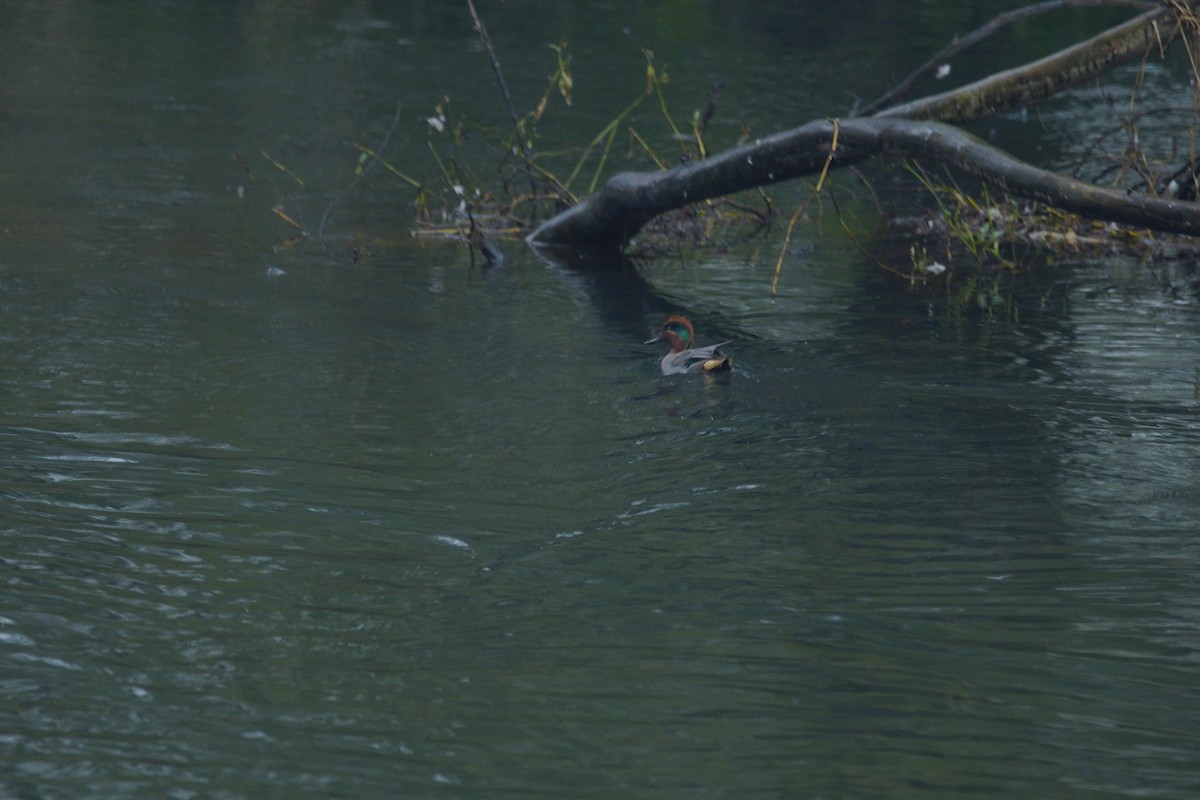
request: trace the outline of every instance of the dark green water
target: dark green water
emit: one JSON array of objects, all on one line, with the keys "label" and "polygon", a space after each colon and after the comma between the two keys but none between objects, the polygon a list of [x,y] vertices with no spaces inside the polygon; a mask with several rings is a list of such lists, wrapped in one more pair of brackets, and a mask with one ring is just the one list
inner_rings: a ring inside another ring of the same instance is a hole
[{"label": "dark green water", "polygon": [[[547,264],[513,244],[506,268],[484,276],[459,249],[408,240],[411,192],[378,168],[352,189],[355,141],[380,142],[402,103],[387,155],[404,166],[426,167],[424,119],[442,96],[503,121],[467,12],[454,3],[4,4],[0,41],[0,798],[612,798],[1196,797],[1200,790],[1200,309],[1184,269],[1084,259],[1016,281],[1013,307],[986,314],[908,290],[861,256],[831,219],[800,234],[807,257],[789,261],[778,301],[768,298],[774,244],[604,278]],[[710,80],[726,78],[724,135],[786,127],[868,94],[1004,4],[823,4],[537,3],[482,5],[519,97],[536,97],[551,67],[543,42],[571,40],[578,85],[575,123],[588,137],[637,91],[645,46],[671,67],[677,96],[703,98]],[[730,338],[739,370],[727,384],[663,379],[644,340],[667,307],[686,309],[704,341]],[[1015,56],[1097,26],[1091,9],[1024,33]],[[1064,146],[1040,124],[1015,117],[998,123],[1030,148]],[[277,248],[294,231],[269,210],[278,203],[322,236]],[[1070,125],[1075,100],[1046,113]],[[261,148],[305,183],[274,170]],[[1188,91],[1161,73],[1150,84]]]}]

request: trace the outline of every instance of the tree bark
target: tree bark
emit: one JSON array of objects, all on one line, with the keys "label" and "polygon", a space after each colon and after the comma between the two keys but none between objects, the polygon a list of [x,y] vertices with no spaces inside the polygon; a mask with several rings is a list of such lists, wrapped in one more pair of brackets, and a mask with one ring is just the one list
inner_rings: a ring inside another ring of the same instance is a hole
[{"label": "tree bark", "polygon": [[881,111],[877,116],[815,121],[694,163],[652,173],[625,172],[612,177],[600,191],[542,224],[527,237],[532,245],[601,251],[618,250],[655,216],[693,203],[822,171],[832,151],[831,167],[850,165],[876,155],[935,158],[981,178],[1006,192],[1086,216],[1165,232],[1200,235],[1200,204],[1105,189],[1027,164],[940,120],[964,122],[1032,103],[1116,66],[1165,49],[1181,30],[1180,14],[1200,8],[1200,0],[1181,0],[1135,18],[1092,39],[1022,67],[999,73],[969,86]]}]

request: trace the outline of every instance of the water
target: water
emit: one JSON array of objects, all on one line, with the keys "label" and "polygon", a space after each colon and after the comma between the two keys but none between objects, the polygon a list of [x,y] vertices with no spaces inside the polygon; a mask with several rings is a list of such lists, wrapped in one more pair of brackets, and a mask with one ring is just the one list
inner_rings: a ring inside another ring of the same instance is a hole
[{"label": "water", "polygon": [[[16,3],[4,32],[3,221],[0,226],[0,798],[225,797],[1194,797],[1200,788],[1197,424],[1197,302],[1188,268],[1085,258],[1005,282],[1012,304],[986,312],[896,284],[827,225],[804,231],[775,303],[767,296],[775,249],[751,247],[605,275],[548,264],[514,246],[504,269],[484,274],[458,249],[406,240],[410,195],[376,171],[349,193],[357,136],[383,137],[403,93],[393,158],[407,165],[425,148],[420,119],[443,92],[495,100],[463,13],[416,3],[385,12],[354,4],[190,10],[166,2],[143,9]],[[550,12],[511,2],[488,21],[504,53],[518,52],[526,29],[580,41],[579,69],[612,47],[651,46],[679,67],[676,85],[706,86],[704,48],[720,52],[722,25],[697,9],[682,28],[617,4]],[[733,337],[737,371],[728,382],[665,380],[642,342],[667,308],[686,309],[704,342]],[[745,73],[756,94],[722,100],[780,124],[762,64],[824,61],[735,14]],[[281,203],[313,229],[336,195],[323,237],[285,244],[294,231],[269,209]],[[511,65],[518,92],[540,92],[547,62],[535,52]],[[260,148],[306,181],[303,187],[272,167]]]}]

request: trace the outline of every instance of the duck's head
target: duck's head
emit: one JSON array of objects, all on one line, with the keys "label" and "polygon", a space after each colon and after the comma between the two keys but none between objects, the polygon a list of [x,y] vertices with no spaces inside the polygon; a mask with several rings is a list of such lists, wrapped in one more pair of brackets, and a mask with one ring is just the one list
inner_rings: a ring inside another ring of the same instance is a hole
[{"label": "duck's head", "polygon": [[658,336],[644,343],[648,345],[660,342],[666,342],[670,347],[672,352],[679,352],[687,349],[691,346],[694,336],[694,329],[689,320],[679,315],[670,315],[663,321]]}]

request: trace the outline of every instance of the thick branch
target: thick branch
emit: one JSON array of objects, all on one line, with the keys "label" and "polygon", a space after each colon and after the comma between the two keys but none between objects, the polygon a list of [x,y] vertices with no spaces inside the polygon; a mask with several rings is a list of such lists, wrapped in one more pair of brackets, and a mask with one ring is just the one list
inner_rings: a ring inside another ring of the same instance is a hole
[{"label": "thick branch", "polygon": [[918,82],[928,77],[955,55],[994,34],[1005,27],[1033,16],[1067,8],[1122,5],[1143,10],[1153,9],[1153,4],[1139,0],[1048,0],[1037,4],[1003,12],[981,27],[963,36],[956,36],[953,42],[933,56],[886,93],[857,111],[856,116],[869,116],[877,114],[903,97],[915,87]]},{"label": "thick branch", "polygon": [[1158,231],[1200,236],[1200,204],[1107,189],[1023,162],[956,127],[942,123],[875,119],[880,128],[859,130],[857,123],[868,123],[864,119],[841,123],[848,140],[863,139],[862,147],[873,141],[886,153],[933,157],[976,176],[1006,192],[1085,216]]},{"label": "thick branch", "polygon": [[[1175,6],[1164,5],[1078,44],[1031,63],[997,73],[967,86],[886,109],[877,116],[935,119],[946,122],[967,123],[1001,112],[1033,104],[1067,88],[1081,84],[1113,68],[1142,58],[1155,50],[1169,46],[1179,32],[1180,25]],[[1185,0],[1179,4],[1193,11],[1200,4],[1197,0]]]},{"label": "thick branch", "polygon": [[1165,232],[1200,235],[1200,204],[1129,194],[1089,184],[1025,163],[953,126],[936,122],[878,118],[855,118],[837,122],[819,121],[721,154],[709,160],[654,173],[623,173],[613,177],[599,192],[540,226],[528,239],[533,244],[602,250],[619,248],[655,216],[686,205],[749,188],[819,172],[827,158],[837,125],[838,147],[833,160],[834,166],[846,166],[876,154],[934,158],[988,181],[1004,191],[1082,215]]},{"label": "thick branch", "polygon": [[[660,214],[694,203],[758,186],[812,174],[820,170],[828,155],[832,125],[824,120],[760,140],[755,143],[723,152],[706,160],[694,162],[662,172],[626,172],[613,176],[601,190],[544,223],[528,237],[531,244],[574,246],[599,250],[620,248],[651,219]],[[846,150],[839,153],[838,164],[845,165],[863,159]]]}]

